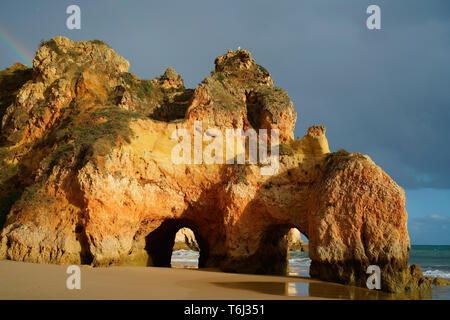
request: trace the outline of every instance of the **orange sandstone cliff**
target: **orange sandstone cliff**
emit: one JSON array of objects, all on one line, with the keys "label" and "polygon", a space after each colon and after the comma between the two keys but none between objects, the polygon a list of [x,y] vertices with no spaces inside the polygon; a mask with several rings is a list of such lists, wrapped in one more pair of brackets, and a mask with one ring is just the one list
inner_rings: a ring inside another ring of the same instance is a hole
[{"label": "orange sandstone cliff", "polygon": [[[297,114],[286,92],[274,85],[268,71],[257,64],[247,50],[229,51],[215,60],[215,70],[194,90],[185,88],[181,78],[171,67],[159,78],[143,81],[127,71],[130,64],[101,41],[74,42],[66,38],[58,37],[41,44],[31,69],[19,64],[0,72],[0,117],[1,121],[0,152],[0,209],[2,229],[0,235],[0,258],[38,263],[87,264],[94,266],[131,265],[169,266],[175,233],[184,226],[193,230],[200,249],[199,267],[218,267],[226,271],[279,274],[286,272],[288,254],[286,236],[290,228],[297,228],[308,237],[312,277],[365,287],[368,265],[377,265],[381,268],[382,290],[394,292],[431,286],[430,280],[422,277],[420,269],[408,266],[410,243],[407,230],[404,191],[366,155],[344,152],[330,152],[323,125],[311,127],[303,138],[294,140],[293,135]],[[275,175],[261,175],[260,164],[174,164],[170,155],[177,142],[170,138],[176,129],[193,130],[195,121],[202,121],[203,128],[264,129],[279,129],[279,169]]]}]

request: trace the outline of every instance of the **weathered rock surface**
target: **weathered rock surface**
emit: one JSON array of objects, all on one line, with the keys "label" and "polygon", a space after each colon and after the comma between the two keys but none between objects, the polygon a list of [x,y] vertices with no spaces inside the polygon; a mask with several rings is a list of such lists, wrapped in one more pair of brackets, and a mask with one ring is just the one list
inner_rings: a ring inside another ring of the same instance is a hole
[{"label": "weathered rock surface", "polygon": [[173,250],[177,250],[182,249],[190,250],[199,251],[199,247],[194,235],[193,231],[187,228],[181,228],[176,234],[175,238],[175,242]]},{"label": "weathered rock surface", "polygon": [[450,280],[437,277],[432,280],[433,281],[433,285],[440,287],[441,286],[449,286],[450,284]]},{"label": "weathered rock surface", "polygon": [[295,250],[308,251],[308,245],[306,242],[301,239],[301,235],[299,231],[295,228],[291,228],[288,233],[287,235],[288,239],[288,246],[289,250]]},{"label": "weathered rock surface", "polygon": [[[367,156],[340,151],[330,154],[324,126],[312,126],[303,138],[294,140],[293,133],[297,114],[286,92],[274,86],[269,73],[255,62],[247,50],[230,51],[216,59],[214,71],[194,90],[186,89],[180,77],[170,68],[160,78],[142,80],[127,72],[129,63],[100,41],[75,42],[59,37],[44,43],[38,51],[31,70],[16,66],[20,72],[3,70],[0,81],[11,83],[11,90],[0,90],[2,124],[0,158],[0,213],[6,220],[0,235],[0,257],[20,261],[101,266],[131,264],[169,266],[175,235],[180,228],[187,227],[193,230],[200,250],[199,267],[215,267],[228,271],[262,273],[286,273],[288,252],[287,233],[294,226],[309,238],[309,254],[312,260],[311,275],[320,279],[365,286],[367,265],[376,264],[382,269],[382,290],[393,291],[432,286],[418,269],[407,265],[410,248],[406,222],[404,191]],[[173,164],[171,152],[178,141],[170,139],[175,129],[186,129],[193,135],[194,123],[202,120],[203,131],[211,127],[241,129],[280,129],[280,160],[278,172],[273,176],[262,175],[259,164]]]}]

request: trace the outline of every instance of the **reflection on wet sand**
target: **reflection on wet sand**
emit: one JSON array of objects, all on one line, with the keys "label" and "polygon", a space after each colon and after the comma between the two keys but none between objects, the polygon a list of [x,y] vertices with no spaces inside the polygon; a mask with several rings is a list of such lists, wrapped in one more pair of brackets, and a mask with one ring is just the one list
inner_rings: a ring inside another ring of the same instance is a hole
[{"label": "reflection on wet sand", "polygon": [[419,292],[400,294],[391,294],[375,290],[371,290],[362,288],[331,283],[327,283],[311,281],[311,282],[302,281],[300,282],[215,282],[214,284],[221,287],[244,290],[248,290],[266,294],[285,296],[305,296],[321,298],[338,299],[363,300],[384,300],[419,299],[432,299],[432,289]]},{"label": "reflection on wet sand", "polygon": [[298,282],[299,286],[291,285],[294,283],[286,282],[250,282],[216,282],[212,284],[226,288],[245,290],[253,291],[261,293],[268,294],[286,296],[308,296],[308,283]]},{"label": "reflection on wet sand", "polygon": [[432,289],[420,291],[404,293],[402,294],[393,294],[375,290],[371,290],[359,287],[336,284],[332,283],[312,282],[309,285],[309,296],[314,297],[318,297],[339,299],[362,300],[389,300],[422,299],[432,299]]}]

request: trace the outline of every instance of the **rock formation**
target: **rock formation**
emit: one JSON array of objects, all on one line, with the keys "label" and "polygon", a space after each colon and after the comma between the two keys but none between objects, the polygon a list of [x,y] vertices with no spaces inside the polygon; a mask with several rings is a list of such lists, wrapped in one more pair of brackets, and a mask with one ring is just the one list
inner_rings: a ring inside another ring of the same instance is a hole
[{"label": "rock formation", "polygon": [[193,231],[187,228],[182,228],[176,233],[175,238],[175,243],[173,249],[174,250],[178,250],[182,249],[189,250],[199,251],[199,247],[194,235]]},{"label": "rock formation", "polygon": [[306,242],[301,239],[301,235],[299,231],[295,228],[291,228],[288,233],[287,235],[288,241],[288,246],[289,250],[293,250],[308,251],[308,245]]},{"label": "rock formation", "polygon": [[[179,249],[199,251],[199,247],[194,234],[189,228],[182,228],[175,234],[175,241],[174,245],[173,250],[181,250]],[[299,231],[295,228],[291,228],[287,234],[288,248],[289,250],[293,250],[308,251],[308,244],[301,239],[301,235]]]},{"label": "rock formation", "polygon": [[[27,262],[103,266],[131,264],[169,266],[175,235],[181,227],[193,229],[200,250],[199,267],[214,267],[229,271],[259,273],[285,273],[288,266],[286,233],[294,226],[309,239],[309,254],[312,261],[310,273],[313,277],[365,287],[367,266],[376,264],[381,268],[382,290],[398,292],[410,288],[431,287],[431,280],[423,278],[419,268],[407,266],[410,244],[407,230],[404,191],[366,155],[341,151],[330,153],[324,126],[312,126],[301,140],[293,137],[297,114],[286,92],[275,87],[268,71],[257,64],[247,50],[230,51],[215,60],[215,71],[193,90],[186,89],[180,76],[170,68],[160,78],[142,80],[127,72],[129,63],[101,41],[74,42],[66,38],[58,37],[42,44],[35,57],[32,70],[18,64],[0,73],[1,148],[0,153],[0,213],[5,221],[0,236],[0,258]],[[202,121],[203,128],[264,129],[279,129],[279,169],[274,176],[261,175],[261,164],[252,164],[248,160],[243,164],[174,164],[170,155],[177,142],[171,138],[176,129],[184,129],[193,134],[194,121]]]}]

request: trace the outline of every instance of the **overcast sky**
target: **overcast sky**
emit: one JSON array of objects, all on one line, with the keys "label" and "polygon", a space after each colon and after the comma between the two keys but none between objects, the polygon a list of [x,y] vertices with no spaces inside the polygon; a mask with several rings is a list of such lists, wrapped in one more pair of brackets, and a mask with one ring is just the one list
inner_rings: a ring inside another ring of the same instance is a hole
[{"label": "overcast sky", "polygon": [[[212,70],[215,57],[239,46],[251,51],[257,63],[269,70],[276,85],[287,90],[298,113],[295,135],[302,137],[310,125],[323,123],[327,128],[327,135],[332,151],[344,148],[349,151],[367,154],[406,190],[409,230],[413,244],[450,244],[450,151],[448,146],[450,136],[450,0],[398,0],[394,1],[336,0],[249,1],[237,0],[121,1],[102,0],[64,1],[58,0],[36,1],[14,0],[0,3],[0,53],[0,70],[8,67],[16,61],[26,62],[24,51],[33,56],[41,39],[62,35],[75,40],[102,39],[131,63],[130,71],[141,77],[150,79],[163,73],[169,65],[184,77],[186,86],[195,87]],[[371,3],[381,6],[381,30],[368,30],[366,26],[366,9]],[[66,25],[66,7],[77,3],[81,9],[81,30],[67,30]],[[12,43],[24,48],[18,51],[11,47]]]}]

